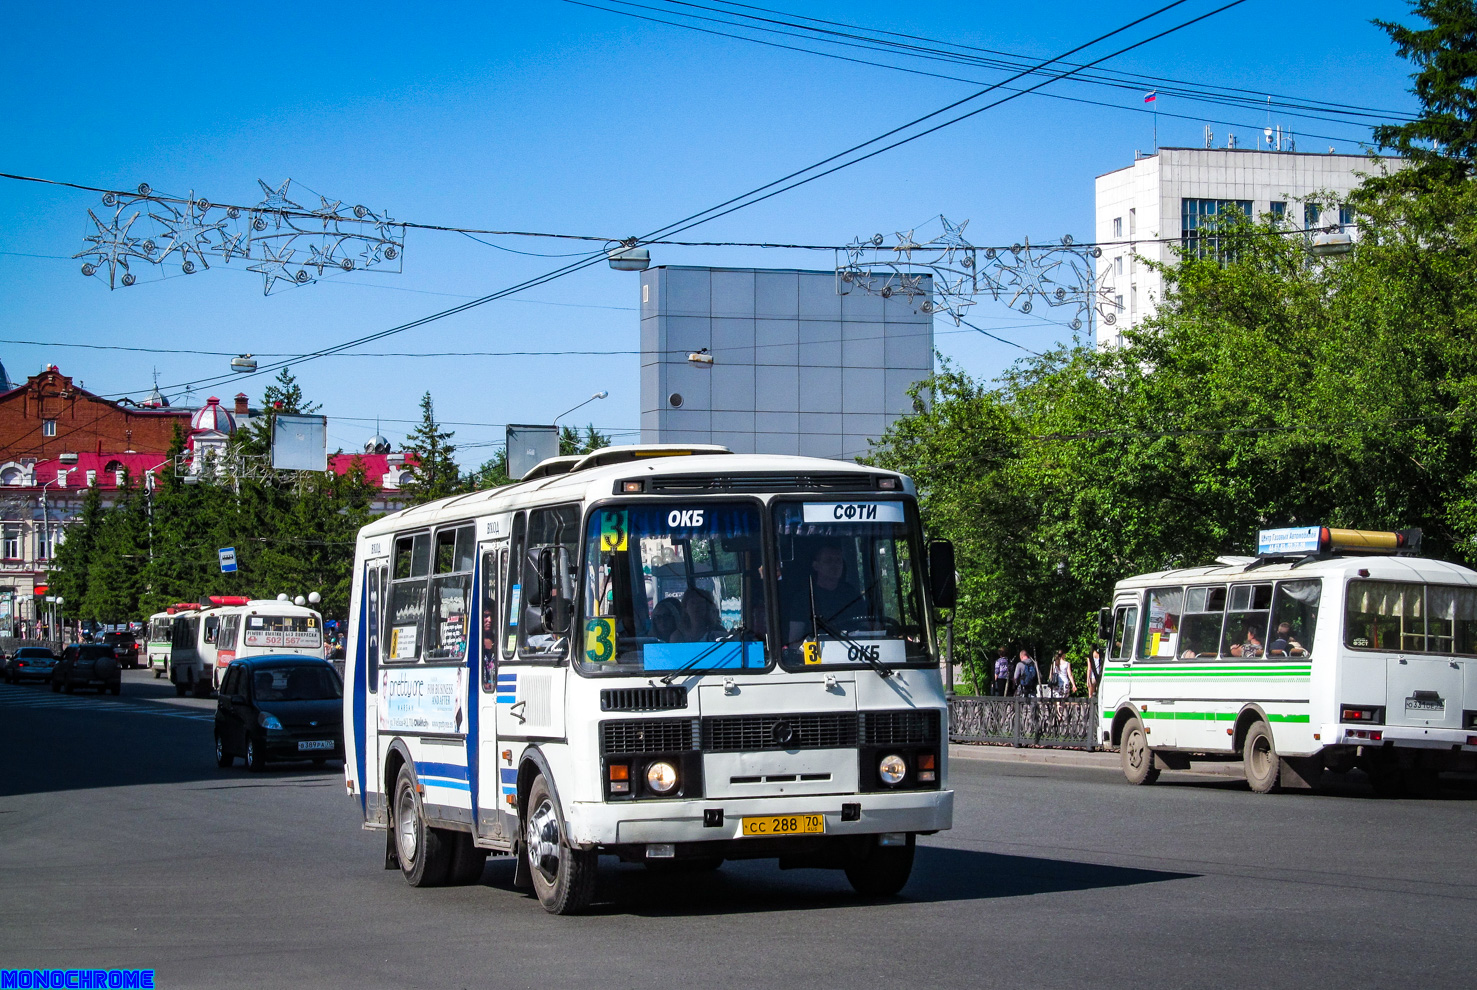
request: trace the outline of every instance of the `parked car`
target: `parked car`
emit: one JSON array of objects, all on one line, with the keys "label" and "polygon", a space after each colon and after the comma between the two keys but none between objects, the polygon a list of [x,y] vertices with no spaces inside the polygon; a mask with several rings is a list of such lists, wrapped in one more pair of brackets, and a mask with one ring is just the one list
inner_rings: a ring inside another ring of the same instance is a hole
[{"label": "parked car", "polygon": [[115,695],[121,694],[121,671],[112,646],[100,644],[67,645],[51,673],[51,687],[54,692],[65,689],[69,694],[79,686],[98,688],[99,692],[108,691]]},{"label": "parked car", "polygon": [[111,632],[104,634],[101,640],[102,644],[113,648],[114,656],[121,667],[136,668],[140,665],[140,650],[135,634],[131,632]]},{"label": "parked car", "polygon": [[218,767],[230,767],[239,755],[250,770],[261,771],[269,760],[312,760],[315,765],[344,757],[342,710],[342,681],[332,664],[321,658],[297,655],[267,655],[234,661],[227,667],[219,694],[215,722],[215,748]]},{"label": "parked car", "polygon": [[21,647],[7,657],[4,664],[4,679],[9,683],[15,684],[27,679],[42,680],[49,680],[58,658],[48,649],[43,647]]}]

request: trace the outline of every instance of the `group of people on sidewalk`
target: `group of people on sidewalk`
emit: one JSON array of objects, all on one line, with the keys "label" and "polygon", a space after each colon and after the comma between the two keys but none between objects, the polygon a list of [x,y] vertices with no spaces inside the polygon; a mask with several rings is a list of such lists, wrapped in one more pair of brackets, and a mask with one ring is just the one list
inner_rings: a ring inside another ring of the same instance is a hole
[{"label": "group of people on sidewalk", "polygon": [[[1022,648],[1013,661],[1007,648],[1001,647],[994,663],[990,693],[999,696],[1017,696],[1051,698],[1066,698],[1076,693],[1077,683],[1070,663],[1061,649],[1055,652],[1049,665],[1043,670],[1027,649]],[[1102,673],[1101,652],[1094,648],[1088,662],[1085,687],[1088,698],[1094,696]]]}]

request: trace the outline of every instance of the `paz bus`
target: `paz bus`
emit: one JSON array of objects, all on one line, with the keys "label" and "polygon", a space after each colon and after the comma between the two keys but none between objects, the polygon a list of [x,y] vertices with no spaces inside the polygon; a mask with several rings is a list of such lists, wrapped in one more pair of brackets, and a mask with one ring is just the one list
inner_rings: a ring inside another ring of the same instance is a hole
[{"label": "paz bus", "polygon": [[1430,790],[1442,770],[1477,769],[1477,572],[1463,566],[1419,557],[1420,531],[1374,532],[1321,527],[1262,531],[1256,556],[1223,556],[1212,565],[1147,573],[1117,583],[1112,607],[1102,610],[1101,632],[1108,645],[1101,694],[1102,740],[1120,751],[1123,773],[1134,784],[1152,783],[1163,769],[1188,769],[1192,760],[1244,759],[1246,781],[1255,792],[1316,786],[1323,774],[1363,769],[1379,794]]},{"label": "paz bus", "polygon": [[947,786],[947,713],[936,646],[934,608],[953,606],[953,546],[924,542],[912,481],[885,470],[812,458],[733,454],[723,447],[651,445],[604,448],[586,456],[546,459],[517,484],[429,503],[383,517],[362,529],[357,541],[345,677],[346,785],[368,828],[385,831],[387,863],[415,886],[475,883],[490,853],[515,856],[514,881],[554,913],[575,913],[589,904],[600,854],[670,870],[716,868],[726,859],[777,858],[783,866],[841,868],[858,892],[896,893],[911,873],[916,837],[952,827],[953,792]]},{"label": "paz bus", "polygon": [[[322,615],[314,609],[297,605],[282,595],[275,599],[241,599],[241,603],[221,610],[215,641],[216,654],[213,684],[217,691],[226,669],[233,660],[252,656],[290,654],[326,657]],[[315,592],[312,598],[316,603],[318,597]]]},{"label": "paz bus", "polygon": [[173,641],[173,615],[180,606],[176,605],[148,617],[145,627],[145,650],[147,666],[153,670],[156,679],[166,675]]}]

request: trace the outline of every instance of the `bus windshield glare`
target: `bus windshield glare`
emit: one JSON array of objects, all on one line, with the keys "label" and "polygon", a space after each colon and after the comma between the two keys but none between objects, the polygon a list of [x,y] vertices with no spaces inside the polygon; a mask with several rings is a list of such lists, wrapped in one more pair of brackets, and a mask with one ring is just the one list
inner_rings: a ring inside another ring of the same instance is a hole
[{"label": "bus windshield glare", "polygon": [[777,576],[783,663],[787,666],[878,661],[885,664],[928,661],[923,623],[918,545],[901,501],[853,502],[777,502],[772,509],[779,572]]},{"label": "bus windshield glare", "polygon": [[688,505],[658,504],[603,507],[591,514],[587,534],[585,612],[575,658],[585,672],[762,669],[766,666],[763,644],[766,629],[759,510],[754,503],[703,503]]}]

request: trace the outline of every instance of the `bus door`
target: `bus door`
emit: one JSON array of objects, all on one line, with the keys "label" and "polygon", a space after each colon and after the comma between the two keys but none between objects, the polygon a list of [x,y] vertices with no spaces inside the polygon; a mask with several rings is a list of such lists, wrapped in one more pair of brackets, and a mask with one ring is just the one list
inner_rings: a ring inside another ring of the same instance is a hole
[{"label": "bus door", "polygon": [[[379,664],[383,657],[383,631],[389,572],[389,556],[371,556],[364,562],[361,579],[356,645],[352,656],[346,656],[346,668],[351,664],[353,669],[345,689],[353,698],[352,723],[345,726],[346,734],[352,741],[354,766],[357,774],[366,820],[385,824],[389,797],[383,791],[379,768],[378,721]],[[388,537],[380,543],[371,543],[371,553],[390,544]]]},{"label": "bus door", "polygon": [[503,586],[508,567],[508,541],[480,544],[477,568],[476,634],[469,644],[469,658],[478,674],[472,681],[473,697],[466,708],[472,714],[468,734],[468,765],[473,768],[472,787],[477,836],[485,838],[503,837],[505,833],[502,812],[506,806],[504,794],[516,794],[516,767],[501,758],[497,732],[498,681],[500,653],[498,622],[506,590]]},{"label": "bus door", "polygon": [[1152,747],[1171,747],[1176,745],[1176,695],[1180,692],[1179,681],[1173,676],[1177,662],[1186,593],[1182,587],[1152,588],[1147,593],[1139,645],[1129,676],[1129,689],[1133,700],[1139,709]]}]

